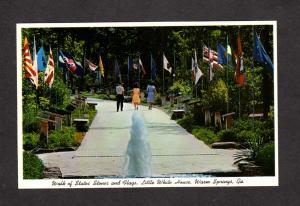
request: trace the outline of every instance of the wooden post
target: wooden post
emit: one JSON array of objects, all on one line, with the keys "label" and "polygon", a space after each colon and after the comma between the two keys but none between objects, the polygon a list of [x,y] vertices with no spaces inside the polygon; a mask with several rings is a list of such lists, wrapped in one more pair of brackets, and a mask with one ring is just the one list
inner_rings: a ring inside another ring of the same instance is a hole
[{"label": "wooden post", "polygon": [[62,118],[59,116],[55,116],[55,130],[62,129]]},{"label": "wooden post", "polygon": [[231,128],[233,123],[233,116],[235,113],[233,112],[231,113],[229,113],[222,115],[222,118],[225,119],[225,129],[227,130]]},{"label": "wooden post", "polygon": [[214,113],[215,127],[216,127],[220,129],[222,128],[221,117],[221,116],[220,112],[216,112]]},{"label": "wooden post", "polygon": [[42,138],[45,138],[47,146],[48,144],[48,121],[44,119],[43,118],[40,122],[40,131]]},{"label": "wooden post", "polygon": [[205,119],[205,126],[209,126],[211,123],[211,119],[210,112],[209,108],[205,108],[207,109],[204,109]]}]

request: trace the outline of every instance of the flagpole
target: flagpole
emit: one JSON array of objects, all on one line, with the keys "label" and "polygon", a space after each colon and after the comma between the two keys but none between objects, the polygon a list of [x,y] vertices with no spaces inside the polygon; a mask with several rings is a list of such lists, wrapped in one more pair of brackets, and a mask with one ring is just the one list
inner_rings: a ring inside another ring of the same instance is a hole
[{"label": "flagpole", "polygon": [[[33,54],[34,58],[32,64],[33,62],[33,67],[37,66],[36,67],[36,69],[35,67],[37,74],[37,79],[38,77],[37,59],[36,48],[35,35],[34,37],[34,41]],[[38,106],[39,101],[38,86],[38,82],[36,86],[35,84],[36,98],[36,105]],[[37,115],[37,110],[35,110],[35,114]]]},{"label": "flagpole", "polygon": [[252,108],[253,106],[252,110],[253,108],[253,132],[255,128],[254,122],[254,118],[255,106],[255,101],[254,88],[255,84],[254,83],[255,79],[254,78],[254,54],[255,42],[255,38],[254,34],[255,30],[254,31],[254,26],[252,26],[253,42],[253,48],[252,63],[252,89],[253,87],[252,95],[253,103]]},{"label": "flagpole", "polygon": [[[198,64],[197,63],[197,51],[195,47],[195,61],[194,59],[195,64],[194,62],[195,66]],[[197,81],[195,85],[194,84],[195,89],[196,99],[198,97],[197,92]],[[195,67],[194,67],[194,71],[195,75],[194,73],[195,77],[195,82],[196,80],[197,71]],[[194,65],[191,65],[193,66],[194,66]]]},{"label": "flagpole", "polygon": [[99,70],[98,69],[99,79],[99,91],[100,93],[102,80],[101,74],[101,70],[100,65],[101,67],[100,62],[100,60],[102,64],[101,53],[101,49],[100,47],[99,58],[99,66],[98,64]]},{"label": "flagpole", "polygon": [[153,73],[152,68],[152,54],[150,51],[150,66],[151,72],[150,77],[151,81],[153,81],[152,76]]},{"label": "flagpole", "polygon": [[102,79],[100,71],[98,71],[99,87],[99,93],[101,89],[101,87]]},{"label": "flagpole", "polygon": [[[203,61],[204,55],[204,50],[203,52],[204,44],[202,39],[202,60],[204,64],[204,59]],[[202,79],[201,81],[202,87],[202,91],[203,89],[203,84],[204,74],[203,77],[200,79]]]},{"label": "flagpole", "polygon": [[[166,82],[164,81],[164,68],[163,68],[163,96],[165,92],[164,92],[164,83]],[[163,62],[164,63],[164,62]],[[163,65],[164,65],[164,64]]]},{"label": "flagpole", "polygon": [[239,119],[240,117],[240,110],[241,106],[240,101],[240,87],[242,86],[239,86]]},{"label": "flagpole", "polygon": [[173,73],[173,84],[174,86],[175,76],[175,68],[176,64],[175,55],[175,48],[173,51],[173,66],[174,64]]},{"label": "flagpole", "polygon": [[130,58],[129,60],[129,55],[128,58],[128,63],[127,61],[128,66],[127,79],[127,91],[129,91],[129,71],[130,67],[129,62]]},{"label": "flagpole", "polygon": [[[227,52],[228,48],[228,44],[229,46],[228,41],[228,34],[227,37],[227,45],[226,52],[227,50],[226,55],[227,64],[226,71],[226,79],[227,85],[228,99],[229,97],[229,90],[228,75],[228,71],[229,67],[228,69],[229,64],[228,59],[228,50]],[[227,108],[227,114],[229,111],[229,101],[227,101],[227,105],[226,110]]]},{"label": "flagpole", "polygon": [[141,88],[140,79],[140,72],[141,74],[140,69],[141,71],[140,65],[141,67],[140,62],[140,54],[139,57],[138,62],[139,60],[138,64],[139,74],[138,72],[139,78],[139,88]]}]

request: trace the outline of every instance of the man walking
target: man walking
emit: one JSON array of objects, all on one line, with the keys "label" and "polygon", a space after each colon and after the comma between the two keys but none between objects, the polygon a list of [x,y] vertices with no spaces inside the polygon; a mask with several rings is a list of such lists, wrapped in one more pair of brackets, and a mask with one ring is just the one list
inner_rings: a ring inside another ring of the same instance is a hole
[{"label": "man walking", "polygon": [[123,107],[124,93],[125,89],[124,91],[123,82],[122,84],[118,84],[116,87],[116,89],[117,97],[116,95],[117,101],[117,112],[119,111],[120,103],[121,105],[121,111],[123,111]]}]

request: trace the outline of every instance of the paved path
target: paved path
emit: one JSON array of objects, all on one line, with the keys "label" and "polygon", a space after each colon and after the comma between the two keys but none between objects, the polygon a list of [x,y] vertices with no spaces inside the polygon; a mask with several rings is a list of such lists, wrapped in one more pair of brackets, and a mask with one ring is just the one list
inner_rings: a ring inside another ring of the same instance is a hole
[{"label": "paved path", "polygon": [[[129,133],[131,125],[131,116],[134,110],[132,104],[124,103],[124,112],[116,112],[116,101],[98,100],[89,98],[88,101],[99,103],[96,107],[98,111],[93,122],[82,143],[78,150],[73,152],[65,152],[40,154],[39,157],[44,163],[46,167],[58,167],[62,170],[63,177],[78,176],[126,176],[126,168],[124,168],[125,159],[124,155],[126,151],[129,138]],[[144,106],[140,106],[139,111],[144,117],[148,130],[150,143],[152,154],[152,176],[170,176],[176,174],[206,173],[213,172],[238,172],[237,167],[233,165],[234,160],[233,156],[238,150],[218,150],[212,149],[197,139],[180,126],[161,110],[157,109],[149,110]]]}]

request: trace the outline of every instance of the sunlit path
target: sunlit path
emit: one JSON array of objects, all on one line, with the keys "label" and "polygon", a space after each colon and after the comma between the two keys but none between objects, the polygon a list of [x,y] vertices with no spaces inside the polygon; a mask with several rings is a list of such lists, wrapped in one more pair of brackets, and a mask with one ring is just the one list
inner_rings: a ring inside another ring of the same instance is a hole
[{"label": "sunlit path", "polygon": [[[134,110],[132,105],[128,103],[124,103],[124,112],[116,112],[116,102],[103,100],[88,99],[89,102],[97,102],[98,104],[96,108],[98,111],[96,116],[80,147],[74,152],[67,152],[40,154],[39,156],[47,167],[58,167],[62,170],[63,177],[74,176],[92,176],[126,176],[126,169],[124,165],[127,146],[130,135],[131,117]],[[237,167],[233,165],[234,160],[233,155],[237,150],[217,150],[211,149],[201,141],[200,141],[181,127],[161,110],[154,108],[150,110],[146,107],[140,106],[139,111],[144,118],[148,129],[152,156],[152,175],[156,176],[180,174],[219,172],[238,172]]]}]

